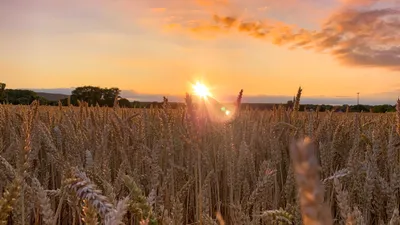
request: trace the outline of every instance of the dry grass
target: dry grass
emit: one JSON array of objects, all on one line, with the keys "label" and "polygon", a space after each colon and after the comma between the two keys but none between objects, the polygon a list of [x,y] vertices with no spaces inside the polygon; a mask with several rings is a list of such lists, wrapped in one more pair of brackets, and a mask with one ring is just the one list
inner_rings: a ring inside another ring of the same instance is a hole
[{"label": "dry grass", "polygon": [[0,194],[0,224],[177,224],[306,224],[399,224],[400,182],[400,136],[396,131],[400,129],[398,114],[368,114],[302,112],[288,111],[281,107],[268,111],[242,110],[236,119],[228,123],[213,123],[197,118],[193,108],[175,110],[169,109],[167,102],[162,109],[151,109],[91,108],[84,104],[80,107],[10,106],[0,106]]}]

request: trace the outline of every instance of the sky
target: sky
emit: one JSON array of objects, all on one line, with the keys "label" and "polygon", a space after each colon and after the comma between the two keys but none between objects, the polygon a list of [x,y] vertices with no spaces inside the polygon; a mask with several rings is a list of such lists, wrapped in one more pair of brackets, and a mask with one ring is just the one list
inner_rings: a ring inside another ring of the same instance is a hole
[{"label": "sky", "polygon": [[359,102],[369,104],[394,104],[400,93],[400,0],[394,0],[235,0],[15,0],[0,0],[0,81],[6,83],[8,88],[22,88],[67,94],[75,87],[86,85],[106,87],[119,87],[125,96],[134,100],[160,100],[162,96],[168,96],[177,101],[182,100],[185,93],[191,91],[190,84],[200,80],[209,86],[217,99],[226,100],[234,99],[240,89],[244,89],[244,100],[248,102],[285,102],[295,95],[299,86],[303,88],[303,99],[311,103],[331,103],[356,104],[357,92],[361,93]]}]

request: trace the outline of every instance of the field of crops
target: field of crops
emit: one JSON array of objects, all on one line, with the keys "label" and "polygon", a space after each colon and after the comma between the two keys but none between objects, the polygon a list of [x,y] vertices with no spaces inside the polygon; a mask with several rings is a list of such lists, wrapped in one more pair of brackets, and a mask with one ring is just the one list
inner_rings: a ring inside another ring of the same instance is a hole
[{"label": "field of crops", "polygon": [[287,111],[282,106],[270,111],[243,110],[225,122],[214,122],[199,118],[193,109],[169,109],[167,104],[161,109],[130,109],[89,107],[83,104],[79,107],[53,107],[39,106],[35,103],[30,106],[0,106],[0,224],[182,224],[234,224],[303,224],[307,225],[338,224],[400,224],[399,208],[400,200],[400,142],[398,113],[389,114],[314,112]]}]

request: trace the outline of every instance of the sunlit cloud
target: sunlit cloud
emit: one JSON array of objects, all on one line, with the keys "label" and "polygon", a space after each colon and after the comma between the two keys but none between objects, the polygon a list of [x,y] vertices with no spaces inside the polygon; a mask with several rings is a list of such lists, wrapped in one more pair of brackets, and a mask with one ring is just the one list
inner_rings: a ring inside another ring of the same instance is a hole
[{"label": "sunlit cloud", "polygon": [[338,0],[348,6],[357,6],[370,5],[379,1],[381,0]]},{"label": "sunlit cloud", "polygon": [[229,0],[195,0],[196,3],[200,5],[207,6],[226,5],[230,4],[229,3]]},{"label": "sunlit cloud", "polygon": [[342,63],[347,65],[369,67],[381,67],[396,70],[400,70],[400,11],[391,5],[385,7],[375,8],[371,6],[379,0],[353,0],[351,1],[346,1],[345,5],[338,11],[330,15],[318,30],[303,29],[296,26],[282,22],[270,21],[266,19],[261,20],[257,19],[249,19],[236,16],[225,16],[217,14],[213,15],[212,20],[199,20],[195,23],[182,22],[173,24],[172,29],[183,30],[200,35],[223,34],[233,34],[242,33],[255,38],[266,40],[277,45],[284,45],[290,48],[296,48],[313,49],[318,52],[327,52],[331,54]]},{"label": "sunlit cloud", "polygon": [[166,11],[168,9],[164,8],[151,8],[151,11],[157,13],[161,13]]},{"label": "sunlit cloud", "polygon": [[264,11],[262,12],[269,10],[269,7],[267,6],[263,6],[265,7],[259,7],[258,10],[260,11]]}]

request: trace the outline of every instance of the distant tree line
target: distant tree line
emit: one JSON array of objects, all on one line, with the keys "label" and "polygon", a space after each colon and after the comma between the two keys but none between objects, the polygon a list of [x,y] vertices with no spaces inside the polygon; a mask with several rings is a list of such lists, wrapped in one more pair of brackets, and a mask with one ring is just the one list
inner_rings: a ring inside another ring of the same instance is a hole
[{"label": "distant tree line", "polygon": [[[132,102],[127,99],[120,96],[121,92],[120,88],[103,88],[91,86],[82,86],[84,87],[79,87],[73,90],[70,97],[63,100],[62,98],[61,103],[65,106],[69,104],[76,106],[78,106],[80,102],[87,102],[91,106],[95,106],[97,105],[102,107],[106,106],[111,107],[117,104],[121,107],[128,108],[140,108],[161,107],[163,103],[161,102],[144,102],[134,101]],[[173,108],[178,108],[181,104],[177,103],[170,103],[170,108],[175,109]]]},{"label": "distant tree line", "polygon": [[10,89],[6,89],[6,84],[2,83],[0,83],[0,103],[7,103],[17,105],[24,105],[29,104],[38,99],[41,104],[46,105],[50,103],[51,102],[42,97],[38,96],[35,92],[30,90]]},{"label": "distant tree line", "polygon": [[[111,107],[117,104],[121,107],[128,108],[139,108],[162,107],[163,102],[144,102],[134,101],[132,102],[127,99],[120,96],[121,92],[120,88],[103,88],[92,86],[82,86],[74,89],[69,97],[60,100],[60,103],[65,106],[70,105],[78,106],[79,102],[86,102],[91,106]],[[58,105],[59,101],[51,101],[30,90],[6,89],[6,84],[0,82],[0,103],[5,103],[17,105],[23,105],[30,104],[35,100],[39,101],[41,105]],[[347,110],[350,112],[372,112],[376,113],[395,112],[395,105],[358,105],[343,105],[339,106],[304,104],[300,106],[300,111],[316,111],[317,107],[321,112],[332,110],[339,112],[346,112]],[[276,108],[279,104],[263,103],[242,103],[240,108],[260,109],[258,110],[273,109],[274,105]],[[184,107],[184,103],[173,103],[169,103],[170,108]],[[286,108],[292,108],[294,100],[290,100],[285,104],[280,104]]]},{"label": "distant tree line", "polygon": [[[396,110],[395,105],[374,105],[376,106],[370,105],[339,105],[337,106],[321,104],[323,105],[307,104],[300,104],[299,111],[316,111],[317,109],[321,112],[330,111],[332,110],[336,112],[346,112],[347,110],[350,112],[371,112],[378,113],[395,112]],[[263,103],[242,103],[240,108],[244,109],[248,108],[250,109],[267,110],[271,110],[275,107],[283,106],[284,108],[289,109],[293,108],[293,104],[292,101],[288,101],[286,104],[282,103],[283,104]]]},{"label": "distant tree line", "polygon": [[[316,111],[319,107],[319,111],[323,112],[325,111],[329,111],[333,110],[337,112],[347,112],[345,111],[354,112],[372,112],[376,113],[395,112],[396,110],[396,106],[387,104],[381,105],[349,105],[347,104],[335,106],[321,104],[323,105],[306,104],[302,104],[304,105],[300,105],[300,111]],[[288,107],[293,107],[293,101],[288,101],[286,105]]]}]

